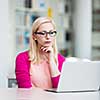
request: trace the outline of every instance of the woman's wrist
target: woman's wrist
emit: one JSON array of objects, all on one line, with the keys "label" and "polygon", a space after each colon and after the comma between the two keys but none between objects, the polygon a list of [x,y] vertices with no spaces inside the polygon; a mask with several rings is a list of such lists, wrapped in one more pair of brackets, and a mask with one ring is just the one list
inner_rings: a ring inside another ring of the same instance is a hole
[{"label": "woman's wrist", "polygon": [[54,77],[58,76],[62,73],[58,70],[57,70],[53,72],[51,72],[51,76]]},{"label": "woman's wrist", "polygon": [[54,58],[52,58],[49,63],[50,64],[50,68],[52,77],[54,77],[60,75],[60,72],[58,68],[58,64],[55,62]]}]

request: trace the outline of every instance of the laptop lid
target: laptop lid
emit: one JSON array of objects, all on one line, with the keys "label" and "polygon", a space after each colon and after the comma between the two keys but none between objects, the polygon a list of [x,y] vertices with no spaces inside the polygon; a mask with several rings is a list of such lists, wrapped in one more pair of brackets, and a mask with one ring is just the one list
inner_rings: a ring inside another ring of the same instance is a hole
[{"label": "laptop lid", "polygon": [[61,75],[60,77],[58,86],[57,91],[59,92],[63,91],[61,92],[66,91],[94,91],[99,89],[100,83],[100,63],[99,61],[83,62],[85,61],[69,62],[65,61],[63,64]]}]

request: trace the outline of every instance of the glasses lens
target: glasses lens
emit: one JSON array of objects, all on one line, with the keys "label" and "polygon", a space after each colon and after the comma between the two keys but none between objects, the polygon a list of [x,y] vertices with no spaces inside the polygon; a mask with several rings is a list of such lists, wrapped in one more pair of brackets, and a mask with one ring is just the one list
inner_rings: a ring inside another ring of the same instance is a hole
[{"label": "glasses lens", "polygon": [[55,31],[51,32],[50,31],[50,36],[53,36],[51,37],[55,36],[57,32]]}]

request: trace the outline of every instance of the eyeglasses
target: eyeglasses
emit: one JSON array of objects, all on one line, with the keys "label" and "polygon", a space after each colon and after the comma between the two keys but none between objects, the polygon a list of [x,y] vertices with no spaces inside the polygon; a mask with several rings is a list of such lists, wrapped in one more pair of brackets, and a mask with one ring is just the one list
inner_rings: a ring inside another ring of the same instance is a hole
[{"label": "eyeglasses", "polygon": [[48,34],[52,37],[56,36],[57,32],[56,31],[52,31],[48,32],[44,31],[42,32],[35,32],[35,34],[38,34],[42,36],[46,36]]}]

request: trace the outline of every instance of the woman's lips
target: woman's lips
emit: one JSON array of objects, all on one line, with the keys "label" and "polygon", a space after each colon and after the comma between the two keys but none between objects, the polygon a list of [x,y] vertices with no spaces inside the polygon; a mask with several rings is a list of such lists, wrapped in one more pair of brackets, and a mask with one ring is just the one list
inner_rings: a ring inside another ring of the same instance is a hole
[{"label": "woman's lips", "polygon": [[51,41],[45,41],[46,45],[47,44],[51,43]]}]

